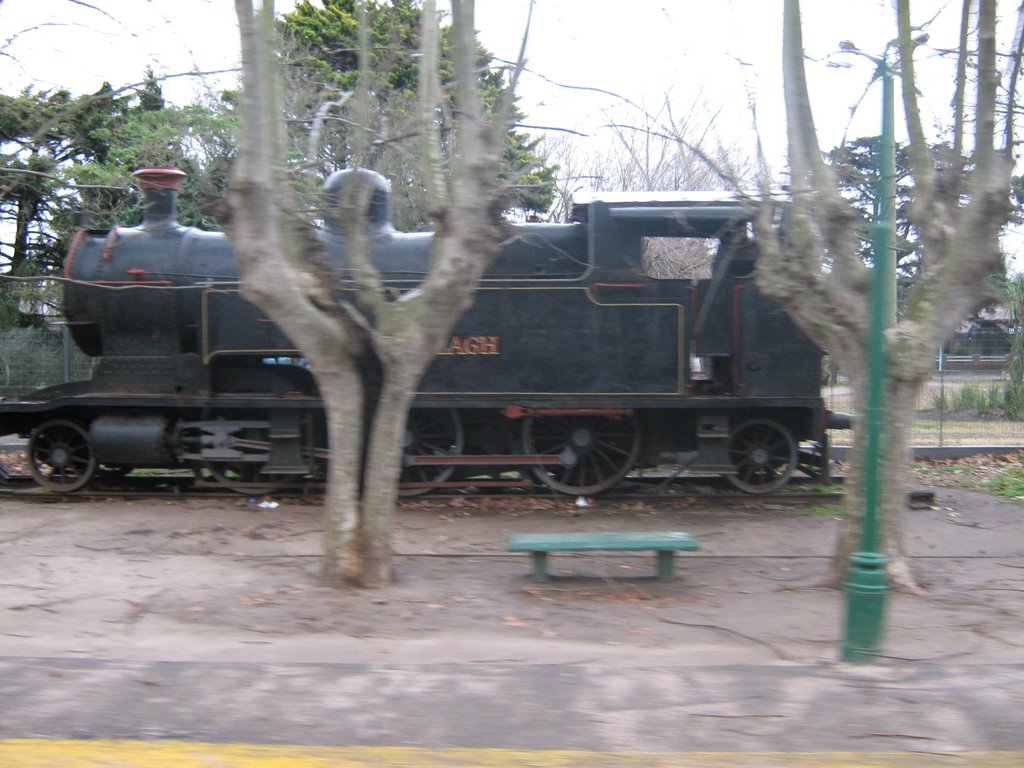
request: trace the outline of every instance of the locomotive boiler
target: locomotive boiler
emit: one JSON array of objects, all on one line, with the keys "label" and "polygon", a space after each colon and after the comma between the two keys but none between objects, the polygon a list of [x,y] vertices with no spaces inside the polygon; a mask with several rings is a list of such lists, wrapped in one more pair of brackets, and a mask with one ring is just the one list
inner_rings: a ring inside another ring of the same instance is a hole
[{"label": "locomotive boiler", "polygon": [[[797,469],[817,472],[829,419],[820,394],[821,351],[798,330],[784,310],[761,294],[753,279],[758,254],[749,213],[738,201],[706,194],[599,195],[576,204],[570,224],[510,224],[510,236],[475,297],[422,379],[408,420],[402,488],[413,493],[456,484],[541,483],[563,493],[586,495],[610,489],[638,468],[685,468],[687,473],[722,475],[743,491],[758,493],[780,489]],[[259,309],[241,297],[231,241],[223,234],[184,227],[175,220],[175,194],[184,174],[176,169],[146,169],[136,173],[145,197],[145,219],[139,226],[79,231],[65,261],[65,315],[74,342],[96,361],[91,379],[52,386],[0,404],[0,433],[27,436],[31,476],[41,485],[58,493],[82,489],[98,476],[144,468],[191,468],[198,477],[242,490],[310,483],[321,477],[328,454],[322,404],[301,352]],[[373,261],[397,289],[414,286],[426,273],[432,234],[396,232],[389,223],[388,184],[380,177],[368,213]],[[711,268],[700,276],[655,277],[646,260],[655,249],[704,254]],[[345,266],[344,238],[328,225],[319,235],[339,269]],[[326,195],[336,195],[348,175],[344,170],[326,180]]]}]

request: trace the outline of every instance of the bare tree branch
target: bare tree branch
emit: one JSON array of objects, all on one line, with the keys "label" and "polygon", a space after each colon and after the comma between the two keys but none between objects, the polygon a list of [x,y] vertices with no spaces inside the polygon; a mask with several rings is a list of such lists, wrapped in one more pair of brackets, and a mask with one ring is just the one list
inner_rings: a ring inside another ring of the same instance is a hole
[{"label": "bare tree branch", "polygon": [[963,144],[965,115],[964,111],[967,80],[967,67],[969,55],[969,22],[973,0],[963,0],[961,16],[960,37],[957,58],[956,77],[954,99],[953,155],[957,158],[963,156]]},{"label": "bare tree branch", "polygon": [[[123,191],[127,190],[129,186],[116,186],[96,184],[76,184],[56,175],[38,171],[8,167],[4,167],[1,172],[12,174],[27,175],[44,178],[56,181],[63,187],[71,189],[99,189]],[[1,197],[7,188],[0,188],[0,195]]]},{"label": "bare tree branch", "polygon": [[[315,157],[319,149],[322,130],[328,114],[333,109],[343,107],[352,94],[344,93],[337,99],[324,101],[317,110],[312,120],[312,124],[307,142],[307,157]],[[351,124],[351,121],[345,120],[344,122]]]}]

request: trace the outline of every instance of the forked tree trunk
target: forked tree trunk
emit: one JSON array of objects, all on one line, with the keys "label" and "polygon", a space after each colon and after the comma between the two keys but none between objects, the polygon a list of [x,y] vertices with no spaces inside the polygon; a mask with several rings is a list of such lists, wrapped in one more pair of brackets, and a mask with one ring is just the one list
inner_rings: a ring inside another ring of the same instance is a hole
[{"label": "forked tree trunk", "polygon": [[[977,15],[966,14],[958,51],[960,88],[954,102],[954,145],[958,150],[952,162],[939,162],[923,130],[914,62],[920,28],[911,22],[910,0],[896,0],[900,79],[915,199],[909,214],[923,245],[921,271],[905,301],[899,321],[885,332],[886,371],[879,458],[876,549],[889,557],[887,571],[893,587],[918,590],[904,549],[903,522],[911,465],[909,438],[918,390],[930,371],[933,351],[967,316],[993,298],[989,276],[1001,269],[998,237],[1009,216],[1011,124],[1007,124],[1004,147],[995,147],[999,77],[996,52],[996,0],[973,2]],[[837,356],[844,366],[857,372],[852,382],[858,419],[850,476],[847,508],[832,569],[833,580],[842,581],[852,552],[862,548],[866,427],[864,363],[871,281],[861,260],[855,214],[842,194],[834,170],[825,163],[817,139],[806,80],[799,0],[784,0],[784,73],[792,198],[785,239],[774,235],[770,205],[762,209],[762,254],[757,279],[766,293],[779,301],[809,336]],[[1024,43],[1024,25],[1018,25],[1008,81],[1008,101],[998,106],[1008,116],[1014,115],[1014,89]],[[963,98],[968,56],[974,63],[973,147],[963,134],[968,123]]]},{"label": "forked tree trunk", "polygon": [[[471,0],[451,0],[452,34],[458,102],[459,157],[443,163],[434,117],[440,95],[436,6],[432,0],[424,0],[422,32],[424,55],[420,62],[421,115],[431,212],[437,222],[430,271],[417,290],[395,297],[371,262],[366,232],[366,207],[375,188],[365,174],[353,173],[348,180],[355,186],[339,194],[324,215],[338,221],[346,239],[347,276],[356,286],[355,296],[331,266],[309,223],[298,219],[285,168],[286,153],[273,54],[273,0],[264,0],[257,14],[250,0],[235,0],[243,42],[244,128],[232,191],[234,222],[230,222],[245,296],[264,309],[310,360],[323,400],[331,455],[325,501],[323,582],[330,587],[353,583],[371,588],[391,583],[391,524],[402,460],[407,413],[419,379],[462,310],[468,307],[480,277],[499,252],[504,235],[498,215],[498,139],[511,114],[511,99],[507,97],[497,126],[483,122],[477,88],[477,54]],[[369,35],[364,23],[360,44],[363,75],[368,72]]]},{"label": "forked tree trunk", "polygon": [[330,473],[325,501],[325,532],[323,544],[322,582],[328,586],[355,585],[370,588],[383,587],[391,582],[393,557],[390,532],[397,498],[408,412],[416,386],[409,383],[410,373],[400,362],[398,370],[390,372],[385,368],[383,381],[368,384],[351,359],[342,357],[329,376],[319,377],[328,423],[331,450]]}]

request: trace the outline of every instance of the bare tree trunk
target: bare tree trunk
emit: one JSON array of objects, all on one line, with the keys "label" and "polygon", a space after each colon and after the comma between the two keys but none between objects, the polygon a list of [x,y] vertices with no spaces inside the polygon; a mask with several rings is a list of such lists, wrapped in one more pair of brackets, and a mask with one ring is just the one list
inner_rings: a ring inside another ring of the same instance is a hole
[{"label": "bare tree trunk", "polygon": [[396,504],[407,418],[415,385],[391,377],[385,382],[372,422],[364,472],[364,485],[362,497],[363,568],[359,583],[366,587],[377,587],[390,583],[392,576],[392,560],[391,527]]},{"label": "bare tree trunk", "polygon": [[[914,382],[899,382],[889,378],[887,382],[883,419],[882,448],[876,513],[878,524],[877,548],[888,558],[887,571],[892,587],[918,593],[920,588],[914,576],[910,560],[905,551],[904,530],[904,514],[907,503],[907,481],[912,465],[910,437],[919,386]],[[863,522],[865,511],[865,495],[862,483],[863,469],[866,463],[866,431],[860,423],[855,431],[845,486],[844,514],[839,528],[836,547],[827,579],[829,583],[839,587],[845,577],[850,564],[850,555],[863,549]],[[853,386],[858,413],[864,414],[862,393],[866,390],[862,376]]]},{"label": "bare tree trunk", "polygon": [[912,474],[913,459],[910,438],[921,381],[907,380],[892,382],[887,391],[881,443],[882,449],[878,494],[880,551],[888,557],[887,572],[891,586],[895,589],[918,593],[922,591],[914,573],[911,559],[906,551],[905,525]]},{"label": "bare tree trunk", "polygon": [[321,581],[326,586],[338,587],[359,582],[363,569],[360,529],[360,490],[361,478],[357,468],[361,467],[364,438],[363,381],[351,358],[343,357],[330,366],[318,367],[317,378],[325,413],[331,457],[328,463],[327,487],[324,498],[324,532],[322,543]]}]

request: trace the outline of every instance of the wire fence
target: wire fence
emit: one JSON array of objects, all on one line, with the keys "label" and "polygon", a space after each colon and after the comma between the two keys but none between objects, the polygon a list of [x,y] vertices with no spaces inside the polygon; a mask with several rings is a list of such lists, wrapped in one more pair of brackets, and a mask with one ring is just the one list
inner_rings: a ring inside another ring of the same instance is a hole
[{"label": "wire fence", "polygon": [[[971,354],[965,354],[961,342],[956,342],[937,352],[935,373],[922,389],[916,407],[912,444],[922,446],[1024,446],[1024,413],[1012,414],[1004,399],[1009,381],[1009,351],[987,346]],[[20,328],[0,332],[0,398],[14,399],[47,386],[90,378],[96,361],[82,353],[74,344],[66,327],[50,328]],[[826,406],[833,411],[853,413],[853,396],[840,371],[831,370],[822,391]],[[832,432],[833,445],[850,445],[853,433],[845,429]]]},{"label": "wire fence", "polygon": [[0,331],[0,398],[13,399],[38,389],[61,383],[90,378],[95,361],[83,353],[75,346],[66,327],[46,328],[29,327]]},{"label": "wire fence", "polygon": [[[965,341],[961,335],[936,352],[934,372],[919,392],[915,409],[911,439],[911,444],[919,446],[1024,446],[1024,403],[1014,397],[1010,374],[1011,349],[1008,337],[1002,344],[987,337]],[[834,411],[852,413],[854,408],[852,395],[840,372],[831,369],[823,394],[827,407]],[[832,432],[832,442],[836,445],[850,445],[853,433],[845,430]]]},{"label": "wire fence", "polygon": [[[972,373],[936,371],[919,393],[913,421],[911,444],[919,446],[1024,446],[1024,421],[1020,416],[1013,418],[1007,416],[1002,406],[1008,380],[1006,373]],[[831,410],[848,413],[853,413],[852,395],[848,387],[841,383],[824,388],[825,405]],[[852,430],[833,430],[831,434],[832,444],[842,446],[852,444]]]}]

